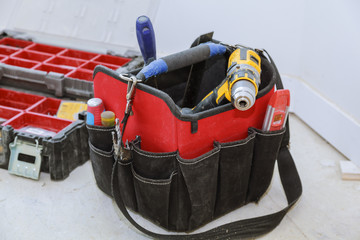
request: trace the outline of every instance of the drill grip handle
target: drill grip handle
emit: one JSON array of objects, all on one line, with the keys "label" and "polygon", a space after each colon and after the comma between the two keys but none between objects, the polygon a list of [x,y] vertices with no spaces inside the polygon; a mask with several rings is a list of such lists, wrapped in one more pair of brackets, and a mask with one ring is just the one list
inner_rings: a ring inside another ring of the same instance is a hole
[{"label": "drill grip handle", "polygon": [[218,55],[223,55],[226,51],[226,47],[220,44],[216,44],[211,42],[209,43],[205,43],[178,53],[173,54],[159,59],[152,62],[148,65],[143,68],[136,76],[139,79],[144,81],[149,78],[166,72],[182,68],[205,60],[213,56]]},{"label": "drill grip handle", "polygon": [[213,91],[203,99],[192,109],[191,113],[196,113],[200,112],[216,107],[217,105],[216,101],[217,95],[215,91],[215,90]]}]

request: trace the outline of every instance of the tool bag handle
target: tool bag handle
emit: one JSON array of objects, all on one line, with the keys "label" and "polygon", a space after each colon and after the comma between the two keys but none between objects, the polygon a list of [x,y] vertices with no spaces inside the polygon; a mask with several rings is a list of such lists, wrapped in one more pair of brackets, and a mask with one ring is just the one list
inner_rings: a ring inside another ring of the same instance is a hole
[{"label": "tool bag handle", "polygon": [[223,55],[226,51],[226,47],[220,44],[216,44],[211,42],[207,42],[180,52],[158,59],[154,61],[142,68],[140,72],[136,75],[137,79],[145,81],[150,77],[155,76],[174,70],[200,62],[217,55]]},{"label": "tool bag handle", "polygon": [[[277,160],[279,173],[282,185],[289,205],[277,212],[263,216],[241,220],[222,225],[207,231],[201,233],[191,234],[160,234],[148,230],[139,225],[130,215],[125,205],[120,191],[114,191],[119,189],[119,184],[117,174],[118,160],[115,161],[113,166],[111,178],[111,188],[113,197],[117,205],[123,214],[137,229],[146,234],[157,239],[180,239],[230,239],[231,237],[244,238],[255,237],[272,231],[281,221],[286,214],[297,201],[300,197],[302,193],[302,186],[300,178],[293,159],[288,149],[289,139],[289,125],[287,121],[286,125],[287,129],[280,148]],[[268,53],[264,50],[259,53],[263,55],[263,51],[267,54],[275,70],[277,77],[277,81],[276,85],[278,89],[282,89],[283,87],[279,73],[273,61]]]}]

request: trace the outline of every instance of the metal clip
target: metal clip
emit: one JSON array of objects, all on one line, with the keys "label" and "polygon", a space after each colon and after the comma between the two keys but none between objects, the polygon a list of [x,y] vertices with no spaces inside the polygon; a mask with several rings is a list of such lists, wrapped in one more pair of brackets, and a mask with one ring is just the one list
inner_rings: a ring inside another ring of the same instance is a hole
[{"label": "metal clip", "polygon": [[9,173],[29,178],[35,179],[39,179],[40,169],[41,168],[42,156],[41,157],[43,147],[39,143],[38,139],[35,139],[35,144],[30,142],[21,140],[16,136],[13,142],[9,144],[10,152],[10,156],[8,169]]},{"label": "metal clip", "polygon": [[[120,129],[120,124],[119,119],[116,119],[115,131],[112,132],[112,137],[114,152],[114,156],[115,154],[116,158],[120,159],[123,161],[128,161],[130,158],[131,160],[131,155],[129,142],[130,141],[126,140],[125,146],[121,146],[121,138],[122,140]],[[116,130],[116,134],[115,132]]]},{"label": "metal clip", "polygon": [[[116,157],[121,159],[124,160],[130,159],[131,156],[130,147],[127,139],[124,147],[122,144],[122,137],[123,139],[122,133],[120,127],[120,123],[119,119],[115,119],[115,129],[117,137],[116,135],[115,137],[115,132],[112,132],[112,137],[114,149],[114,153]],[[141,81],[134,76],[130,76],[123,74],[119,74],[120,78],[128,82],[126,98],[127,104],[126,103],[125,114],[125,118],[124,116],[123,123],[125,127],[128,116],[126,116],[127,115],[131,115],[132,113],[131,111],[132,103],[136,87],[136,84]]]},{"label": "metal clip", "polygon": [[128,82],[127,92],[126,97],[127,102],[125,112],[127,114],[131,114],[131,109],[133,97],[135,92],[136,85],[139,81],[140,82],[142,81],[138,79],[134,76],[130,76],[130,77],[126,75],[120,74],[120,78]]},{"label": "metal clip", "polygon": [[121,160],[126,162],[131,160],[132,158],[132,152],[131,152],[129,147],[122,147],[120,150],[120,158]]}]

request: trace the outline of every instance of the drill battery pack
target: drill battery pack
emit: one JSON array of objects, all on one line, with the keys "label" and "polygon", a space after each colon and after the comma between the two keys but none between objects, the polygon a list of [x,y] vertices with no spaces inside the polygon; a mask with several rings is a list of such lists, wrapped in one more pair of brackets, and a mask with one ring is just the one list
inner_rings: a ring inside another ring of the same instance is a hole
[{"label": "drill battery pack", "polygon": [[[106,109],[113,111],[120,120],[126,118],[123,122],[126,126],[122,133],[123,146],[118,157],[113,139],[117,127],[108,127],[87,125],[89,135],[90,157],[98,187],[107,194],[113,197],[124,216],[141,231],[155,238],[174,239],[212,239],[218,237],[254,237],[270,231],[278,225],[288,210],[295,204],[302,192],[301,183],[294,162],[288,149],[289,137],[288,126],[278,131],[265,132],[261,130],[269,99],[273,95],[275,87],[282,88],[280,76],[273,61],[264,51],[258,50],[261,61],[261,81],[256,101],[253,107],[245,111],[236,110],[230,102],[198,113],[184,113],[181,109],[194,107],[226,77],[227,62],[231,52],[213,56],[200,62],[168,71],[148,78],[146,82],[137,82],[129,114],[123,114],[130,101],[126,97],[131,83],[111,69],[101,66],[96,67],[94,71],[94,95],[103,100]],[[178,235],[158,234],[145,229],[134,221],[128,212],[128,208],[169,231],[184,232],[192,231],[221,216],[251,202],[258,202],[268,189],[272,178],[276,159],[289,206],[280,211],[272,214],[230,223],[202,233]],[[204,42],[220,43],[208,35],[199,38],[193,43],[192,48]],[[130,73],[136,75],[140,69]]]},{"label": "drill battery pack", "polygon": [[[28,40],[12,38],[10,35],[0,39],[0,122],[1,135],[0,168],[8,169],[10,173],[38,180],[40,172],[50,173],[51,180],[61,180],[66,178],[72,170],[89,159],[88,134],[85,124],[84,104],[74,112],[70,109],[65,109],[64,104],[68,103],[72,106],[78,102],[84,102],[93,95],[93,85],[92,76],[95,66],[102,65],[115,70],[129,63],[132,59],[50,45],[42,44]],[[68,118],[62,117],[68,113],[75,116]]]}]

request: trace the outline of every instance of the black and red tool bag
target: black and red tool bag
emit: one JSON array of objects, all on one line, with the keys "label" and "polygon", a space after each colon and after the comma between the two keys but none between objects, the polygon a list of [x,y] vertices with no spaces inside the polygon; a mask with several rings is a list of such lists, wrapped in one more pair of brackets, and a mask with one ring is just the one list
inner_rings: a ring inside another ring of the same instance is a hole
[{"label": "black and red tool bag", "polygon": [[[195,114],[185,114],[180,110],[185,107],[193,107],[225,78],[229,53],[214,55],[205,60],[186,66],[179,64],[180,68],[170,68],[160,75],[158,69],[145,83],[137,82],[130,113],[124,114],[127,105],[128,81],[112,70],[101,66],[96,67],[94,73],[94,96],[102,99],[106,109],[114,112],[119,120],[123,119],[122,129],[123,151],[122,157],[115,156],[112,137],[115,127],[108,127],[87,125],[89,133],[90,156],[95,177],[99,188],[114,199],[124,215],[133,224],[140,230],[155,238],[174,239],[218,239],[236,237],[254,237],[270,231],[278,225],[284,216],[300,197],[302,190],[300,179],[288,148],[289,140],[289,128],[271,132],[265,132],[261,130],[268,102],[275,89],[282,89],[280,76],[271,58],[263,51],[258,50],[261,60],[261,82],[255,105],[247,111],[239,111],[229,103]],[[134,221],[128,212],[128,208],[171,232],[192,231],[225,214],[250,202],[258,202],[270,185],[276,159],[278,164],[279,172],[288,203],[287,207],[278,212],[255,218],[242,220],[223,225],[203,233],[163,235],[145,229]],[[193,47],[205,40],[200,38],[194,42]],[[191,58],[185,50],[183,56]]]}]

